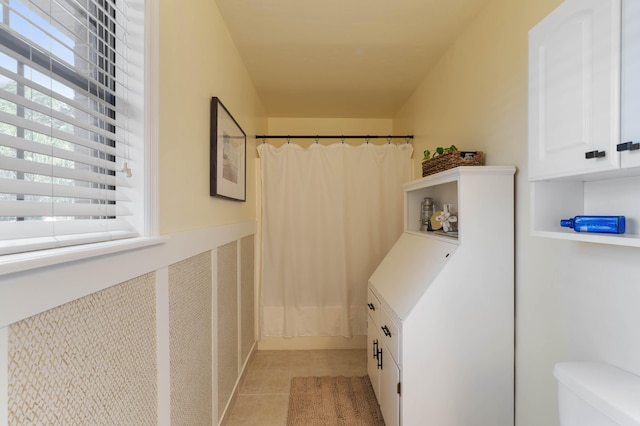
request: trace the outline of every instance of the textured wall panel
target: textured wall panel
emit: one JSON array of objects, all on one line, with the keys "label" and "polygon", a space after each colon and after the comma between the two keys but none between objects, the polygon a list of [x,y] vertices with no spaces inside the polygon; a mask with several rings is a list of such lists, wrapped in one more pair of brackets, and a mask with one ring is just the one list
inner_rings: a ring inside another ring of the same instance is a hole
[{"label": "textured wall panel", "polygon": [[238,347],[238,268],[237,241],[217,248],[217,259],[218,299],[217,303],[218,309],[217,319],[218,323],[218,401],[219,413],[221,414],[232,394],[238,375],[238,362],[239,358]]},{"label": "textured wall panel", "polygon": [[255,341],[254,292],[254,236],[252,235],[241,239],[241,311],[241,362],[245,361],[249,355],[252,347]]},{"label": "textured wall panel", "polygon": [[155,298],[155,274],[147,274],[11,325],[9,329],[9,425],[157,425],[156,303]]},{"label": "textured wall panel", "polygon": [[211,253],[207,252],[169,266],[169,316],[170,338],[170,377],[171,425],[213,425],[212,404],[212,330]]}]

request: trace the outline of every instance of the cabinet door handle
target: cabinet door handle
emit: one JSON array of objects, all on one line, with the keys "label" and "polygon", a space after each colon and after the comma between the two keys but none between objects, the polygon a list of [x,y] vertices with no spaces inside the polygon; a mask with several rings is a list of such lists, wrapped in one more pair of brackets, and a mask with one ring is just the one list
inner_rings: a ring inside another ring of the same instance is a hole
[{"label": "cabinet door handle", "polygon": [[385,336],[391,337],[391,333],[389,327],[385,325],[386,326],[381,327],[382,331],[384,332]]},{"label": "cabinet door handle", "polygon": [[374,340],[373,341],[373,349],[372,347],[373,353],[373,358],[376,359],[378,358],[378,340],[376,339]]},{"label": "cabinet door handle", "polygon": [[640,143],[634,143],[631,141],[623,143],[617,145],[616,148],[618,152],[627,151],[631,151],[640,149]]},{"label": "cabinet door handle", "polygon": [[378,369],[383,369],[383,352],[381,348],[379,348],[377,353],[378,365],[377,364]]},{"label": "cabinet door handle", "polygon": [[375,305],[371,304],[373,303],[368,303],[368,306],[370,310],[375,311]]},{"label": "cabinet door handle", "polygon": [[595,151],[590,151],[585,153],[585,158],[588,159],[597,158],[601,158],[606,156],[606,152],[605,151],[601,151],[593,150]]}]

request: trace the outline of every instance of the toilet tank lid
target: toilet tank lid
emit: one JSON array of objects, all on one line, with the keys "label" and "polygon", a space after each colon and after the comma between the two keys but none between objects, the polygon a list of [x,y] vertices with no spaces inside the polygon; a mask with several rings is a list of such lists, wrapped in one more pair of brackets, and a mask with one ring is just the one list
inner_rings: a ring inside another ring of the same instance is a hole
[{"label": "toilet tank lid", "polygon": [[640,426],[640,377],[612,366],[606,364],[590,362],[563,362],[555,365],[554,374],[558,381],[568,388],[581,398],[622,426]]}]

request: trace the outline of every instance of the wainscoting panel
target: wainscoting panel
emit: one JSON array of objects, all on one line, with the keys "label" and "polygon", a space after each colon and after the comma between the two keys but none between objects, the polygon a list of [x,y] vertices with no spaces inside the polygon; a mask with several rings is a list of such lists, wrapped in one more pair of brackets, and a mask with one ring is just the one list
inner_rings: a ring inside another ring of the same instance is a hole
[{"label": "wainscoting panel", "polygon": [[212,390],[212,327],[211,322],[212,308],[211,304],[212,296],[211,255],[208,251],[169,266],[169,352],[170,374],[171,425],[213,425]]},{"label": "wainscoting panel", "polygon": [[218,364],[217,368],[218,386],[218,402],[219,412],[221,415],[232,395],[239,375],[238,357],[239,353],[238,346],[239,339],[238,334],[238,242],[233,242],[217,248],[217,310]]},{"label": "wainscoting panel", "polygon": [[155,273],[150,273],[36,315],[10,325],[8,333],[8,425],[44,424],[67,425],[113,425],[117,424],[154,425],[158,423],[157,410],[156,317]]},{"label": "wainscoting panel", "polygon": [[248,357],[255,348],[254,266],[256,222],[247,222],[162,236],[159,243],[124,251],[69,259],[13,274],[0,274],[0,425],[172,425],[217,425],[232,401]]}]

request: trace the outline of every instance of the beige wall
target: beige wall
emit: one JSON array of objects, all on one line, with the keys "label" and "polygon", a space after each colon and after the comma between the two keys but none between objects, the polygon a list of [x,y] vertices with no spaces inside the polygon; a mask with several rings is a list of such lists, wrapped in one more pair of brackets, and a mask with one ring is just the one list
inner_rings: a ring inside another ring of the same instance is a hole
[{"label": "beige wall", "polygon": [[555,381],[552,374],[553,365],[558,361],[585,360],[607,362],[640,375],[640,345],[635,330],[640,322],[640,312],[631,300],[640,300],[640,286],[636,285],[640,269],[637,263],[637,249],[530,237],[529,224],[530,195],[527,172],[527,74],[528,59],[527,31],[558,5],[562,0],[493,0],[450,48],[403,107],[394,121],[394,133],[415,133],[414,177],[420,177],[422,150],[454,144],[461,149],[485,151],[488,165],[514,164],[518,169],[516,180],[516,425],[521,426],[558,425]]},{"label": "beige wall", "polygon": [[[221,17],[215,1],[191,2],[187,8],[183,2],[171,0],[160,0],[160,7],[160,144],[160,227],[163,234],[255,220],[255,134],[267,132],[266,114],[240,57]],[[235,202],[209,196],[210,99],[217,95],[247,135],[247,202]]]},{"label": "beige wall", "polygon": [[522,170],[526,162],[527,114],[527,31],[562,0],[493,0],[445,54],[394,119],[394,132],[399,133],[411,133],[415,134],[414,177],[420,177],[423,150],[454,144],[461,150],[481,150],[485,152],[487,165],[515,164]]}]

